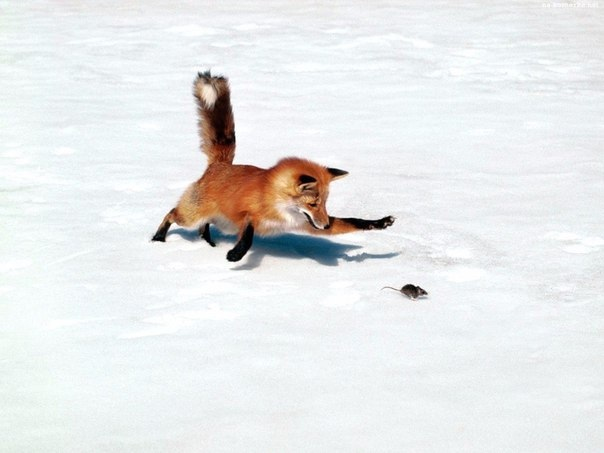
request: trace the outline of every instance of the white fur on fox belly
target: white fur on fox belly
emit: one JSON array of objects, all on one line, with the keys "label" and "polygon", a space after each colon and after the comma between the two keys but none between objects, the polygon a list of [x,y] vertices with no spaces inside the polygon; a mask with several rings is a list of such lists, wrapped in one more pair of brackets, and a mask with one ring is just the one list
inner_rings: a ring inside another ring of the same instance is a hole
[{"label": "white fur on fox belly", "polygon": [[[278,208],[282,219],[263,219],[256,227],[256,232],[260,235],[268,236],[302,228],[307,222],[305,216],[294,206],[289,206],[286,203]],[[207,223],[213,224],[222,232],[226,234],[234,234],[238,233],[237,226],[227,218],[222,216],[217,216],[210,219],[205,218],[196,223],[195,227],[197,228]]]}]

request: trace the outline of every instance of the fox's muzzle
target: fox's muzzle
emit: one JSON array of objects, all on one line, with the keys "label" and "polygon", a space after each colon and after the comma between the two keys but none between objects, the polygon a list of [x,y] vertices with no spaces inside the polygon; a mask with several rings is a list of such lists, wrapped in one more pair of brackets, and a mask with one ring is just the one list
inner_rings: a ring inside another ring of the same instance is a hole
[{"label": "fox's muzzle", "polygon": [[329,221],[325,224],[323,226],[317,225],[314,218],[311,215],[304,211],[301,212],[306,216],[306,217],[310,225],[314,228],[320,230],[325,230],[329,229],[331,225],[330,225]]}]

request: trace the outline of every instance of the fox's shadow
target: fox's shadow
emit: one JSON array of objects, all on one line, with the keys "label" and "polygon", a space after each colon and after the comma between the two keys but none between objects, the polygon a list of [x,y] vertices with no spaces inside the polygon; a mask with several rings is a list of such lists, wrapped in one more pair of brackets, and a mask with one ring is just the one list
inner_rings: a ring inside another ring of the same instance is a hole
[{"label": "fox's shadow", "polygon": [[[370,259],[388,259],[399,255],[398,251],[381,254],[362,253],[352,255],[348,253],[362,248],[362,246],[338,243],[321,237],[285,233],[281,235],[267,237],[255,236],[252,247],[243,259],[242,264],[234,268],[234,270],[247,270],[257,268],[266,255],[298,259],[309,258],[322,265],[329,266],[337,266],[339,260],[351,262],[360,262]],[[211,239],[216,242],[217,247],[226,242],[234,244],[237,236],[224,234],[215,228],[211,228]],[[189,230],[181,228],[176,228],[169,233],[176,234],[188,241],[194,242],[203,240],[195,230]]]}]

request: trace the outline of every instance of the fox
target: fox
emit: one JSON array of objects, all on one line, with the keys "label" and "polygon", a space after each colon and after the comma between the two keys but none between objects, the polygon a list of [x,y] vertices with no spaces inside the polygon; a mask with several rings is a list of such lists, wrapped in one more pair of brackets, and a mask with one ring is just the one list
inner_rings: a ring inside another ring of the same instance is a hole
[{"label": "fox", "polygon": [[267,236],[291,232],[304,232],[316,235],[332,235],[367,230],[382,230],[392,225],[396,219],[391,215],[375,220],[333,217],[328,214],[326,206],[330,183],[348,175],[347,171],[324,166],[304,158],[288,157],[281,159],[272,167],[265,169],[251,165],[233,164],[236,146],[235,127],[229,82],[226,77],[213,75],[208,71],[198,73],[193,83],[193,93],[197,106],[201,150],[207,157],[207,166],[202,176],[185,190],[177,204],[166,214],[151,241],[165,242],[168,231],[173,223],[189,229],[197,229],[201,238],[213,247],[217,246],[210,235],[210,225],[217,227],[220,231],[237,234],[236,244],[226,255],[227,261],[236,262],[242,259],[250,249],[255,235]]}]

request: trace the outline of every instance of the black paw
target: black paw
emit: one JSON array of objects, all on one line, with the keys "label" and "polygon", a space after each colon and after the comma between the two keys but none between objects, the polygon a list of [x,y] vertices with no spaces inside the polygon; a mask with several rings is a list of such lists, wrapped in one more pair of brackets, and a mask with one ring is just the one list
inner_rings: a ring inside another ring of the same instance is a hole
[{"label": "black paw", "polygon": [[236,244],[234,248],[230,250],[227,254],[227,260],[233,262],[239,261],[245,255],[252,245],[254,233],[254,229],[252,225],[248,224],[239,240]]},{"label": "black paw", "polygon": [[245,254],[245,252],[241,253],[239,250],[233,249],[228,252],[226,257],[228,261],[232,262],[236,262],[241,260]]},{"label": "black paw", "polygon": [[201,235],[202,239],[206,242],[212,247],[216,247],[216,243],[208,236]]},{"label": "black paw", "polygon": [[207,224],[200,228],[200,234],[201,238],[205,240],[210,246],[214,247],[217,245],[216,244],[211,238],[209,224]]},{"label": "black paw", "polygon": [[394,224],[395,218],[391,216],[388,216],[381,219],[373,221],[371,226],[370,229],[384,229]]},{"label": "black paw", "polygon": [[165,235],[157,234],[157,233],[152,237],[151,241],[156,242],[165,242],[166,238]]}]

